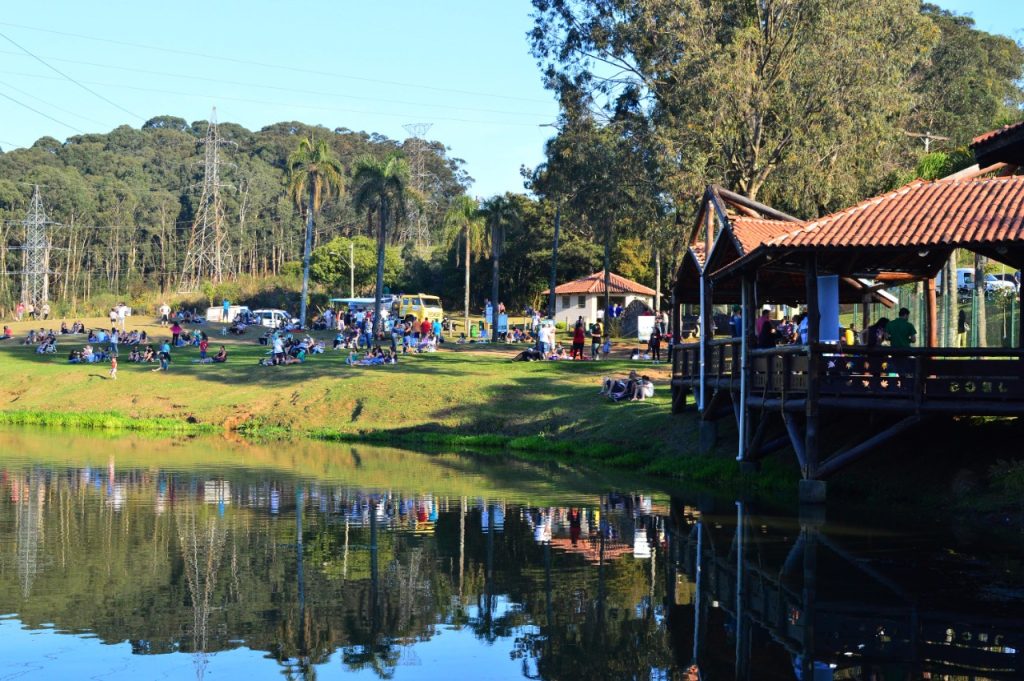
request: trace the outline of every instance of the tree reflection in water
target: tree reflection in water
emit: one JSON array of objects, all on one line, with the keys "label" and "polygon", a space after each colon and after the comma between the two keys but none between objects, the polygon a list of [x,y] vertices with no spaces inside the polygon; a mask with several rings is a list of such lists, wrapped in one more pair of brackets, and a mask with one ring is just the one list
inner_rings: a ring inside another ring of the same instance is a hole
[{"label": "tree reflection in water", "polygon": [[[151,469],[115,468],[0,466],[0,612],[13,613],[28,628],[51,623],[62,632],[91,634],[108,643],[129,640],[135,654],[192,653],[197,678],[203,678],[214,653],[244,647],[262,652],[290,678],[312,679],[326,668],[368,672],[391,679],[400,668],[420,669],[413,676],[436,679],[440,670],[417,666],[433,644],[498,651],[518,675],[536,679],[684,680],[702,670],[702,679],[818,677],[840,668],[849,679],[862,678],[856,670],[885,669],[891,656],[925,660],[955,653],[986,668],[1002,665],[1004,679],[1020,671],[1011,651],[1022,649],[1020,627],[960,613],[955,625],[919,607],[901,621],[898,608],[919,606],[896,583],[838,544],[814,520],[755,519],[745,505],[708,501],[699,509],[682,501],[628,494],[577,494],[562,505],[537,498],[539,486],[509,497],[412,493],[242,472],[192,474]],[[849,602],[851,592],[893,613],[888,620]],[[884,627],[885,636],[856,638],[868,626]]]}]

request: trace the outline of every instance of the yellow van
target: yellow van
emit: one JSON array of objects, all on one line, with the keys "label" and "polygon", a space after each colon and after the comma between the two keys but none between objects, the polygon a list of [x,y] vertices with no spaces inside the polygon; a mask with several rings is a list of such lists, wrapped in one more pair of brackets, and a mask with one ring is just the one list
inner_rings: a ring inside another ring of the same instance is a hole
[{"label": "yellow van", "polygon": [[416,321],[420,322],[427,318],[433,321],[443,319],[444,314],[442,304],[439,297],[420,293],[403,295],[396,302],[398,319],[405,321]]}]

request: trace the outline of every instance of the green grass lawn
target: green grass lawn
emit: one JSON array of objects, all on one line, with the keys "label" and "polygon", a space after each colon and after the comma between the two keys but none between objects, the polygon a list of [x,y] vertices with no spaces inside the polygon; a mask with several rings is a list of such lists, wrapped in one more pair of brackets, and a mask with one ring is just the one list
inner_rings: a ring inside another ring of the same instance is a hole
[{"label": "green grass lawn", "polygon": [[[234,429],[244,424],[301,432],[322,431],[338,434],[426,432],[477,436],[536,437],[579,443],[581,451],[598,443],[628,451],[686,452],[693,448],[692,423],[689,418],[673,418],[669,412],[668,366],[619,359],[597,362],[513,362],[509,360],[523,346],[446,344],[438,353],[403,356],[397,366],[351,367],[343,363],[348,351],[328,351],[300,365],[265,367],[257,365],[268,349],[258,344],[256,329],[241,337],[221,336],[221,324],[203,325],[211,340],[210,355],[223,343],[229,350],[229,362],[223,365],[195,364],[198,348],[175,348],[169,372],[153,372],[154,365],[130,364],[123,346],[118,381],[108,379],[108,364],[73,365],[66,362],[68,351],[85,344],[84,336],[61,336],[57,355],[36,355],[33,348],[18,344],[31,325],[24,323],[13,325],[17,338],[0,343],[0,411],[75,413],[111,412],[134,419],[165,418]],[[655,398],[645,402],[614,404],[597,394],[603,374],[625,374],[630,368],[642,368],[658,385]],[[168,330],[147,320],[128,326],[147,330],[156,341],[170,336]],[[630,346],[623,345],[615,354],[625,359]],[[330,345],[333,333],[315,333]],[[86,320],[87,325],[99,327],[105,320]]]}]

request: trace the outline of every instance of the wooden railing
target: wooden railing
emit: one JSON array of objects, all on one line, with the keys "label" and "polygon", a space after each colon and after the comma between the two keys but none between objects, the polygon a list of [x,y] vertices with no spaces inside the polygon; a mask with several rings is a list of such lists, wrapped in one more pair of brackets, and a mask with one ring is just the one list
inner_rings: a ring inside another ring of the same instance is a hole
[{"label": "wooden railing", "polygon": [[[723,338],[709,341],[705,358],[706,366],[706,374],[708,378],[738,378],[740,363],[740,340],[733,338]],[[698,380],[700,376],[700,344],[691,342],[673,345],[672,368],[672,375],[674,379]]]},{"label": "wooden railing", "polygon": [[805,346],[789,346],[751,351],[750,394],[771,397],[800,395],[806,393],[813,366],[819,382],[819,394],[823,397],[885,397],[902,398],[917,402],[967,400],[1024,401],[1024,351],[1017,349],[935,348],[894,349],[888,348],[847,348],[840,351],[835,346],[819,345],[812,348]]}]

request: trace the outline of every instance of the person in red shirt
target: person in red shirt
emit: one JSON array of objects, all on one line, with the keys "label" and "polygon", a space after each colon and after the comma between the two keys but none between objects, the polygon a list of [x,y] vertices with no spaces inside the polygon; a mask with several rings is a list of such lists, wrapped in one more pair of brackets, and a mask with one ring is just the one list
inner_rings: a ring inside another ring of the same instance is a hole
[{"label": "person in red shirt", "polygon": [[420,337],[423,339],[427,338],[430,334],[432,330],[432,325],[429,319],[425,318],[420,325]]},{"label": "person in red shirt", "polygon": [[571,357],[573,359],[584,359],[583,353],[586,336],[584,326],[581,322],[577,322],[573,334]]}]

